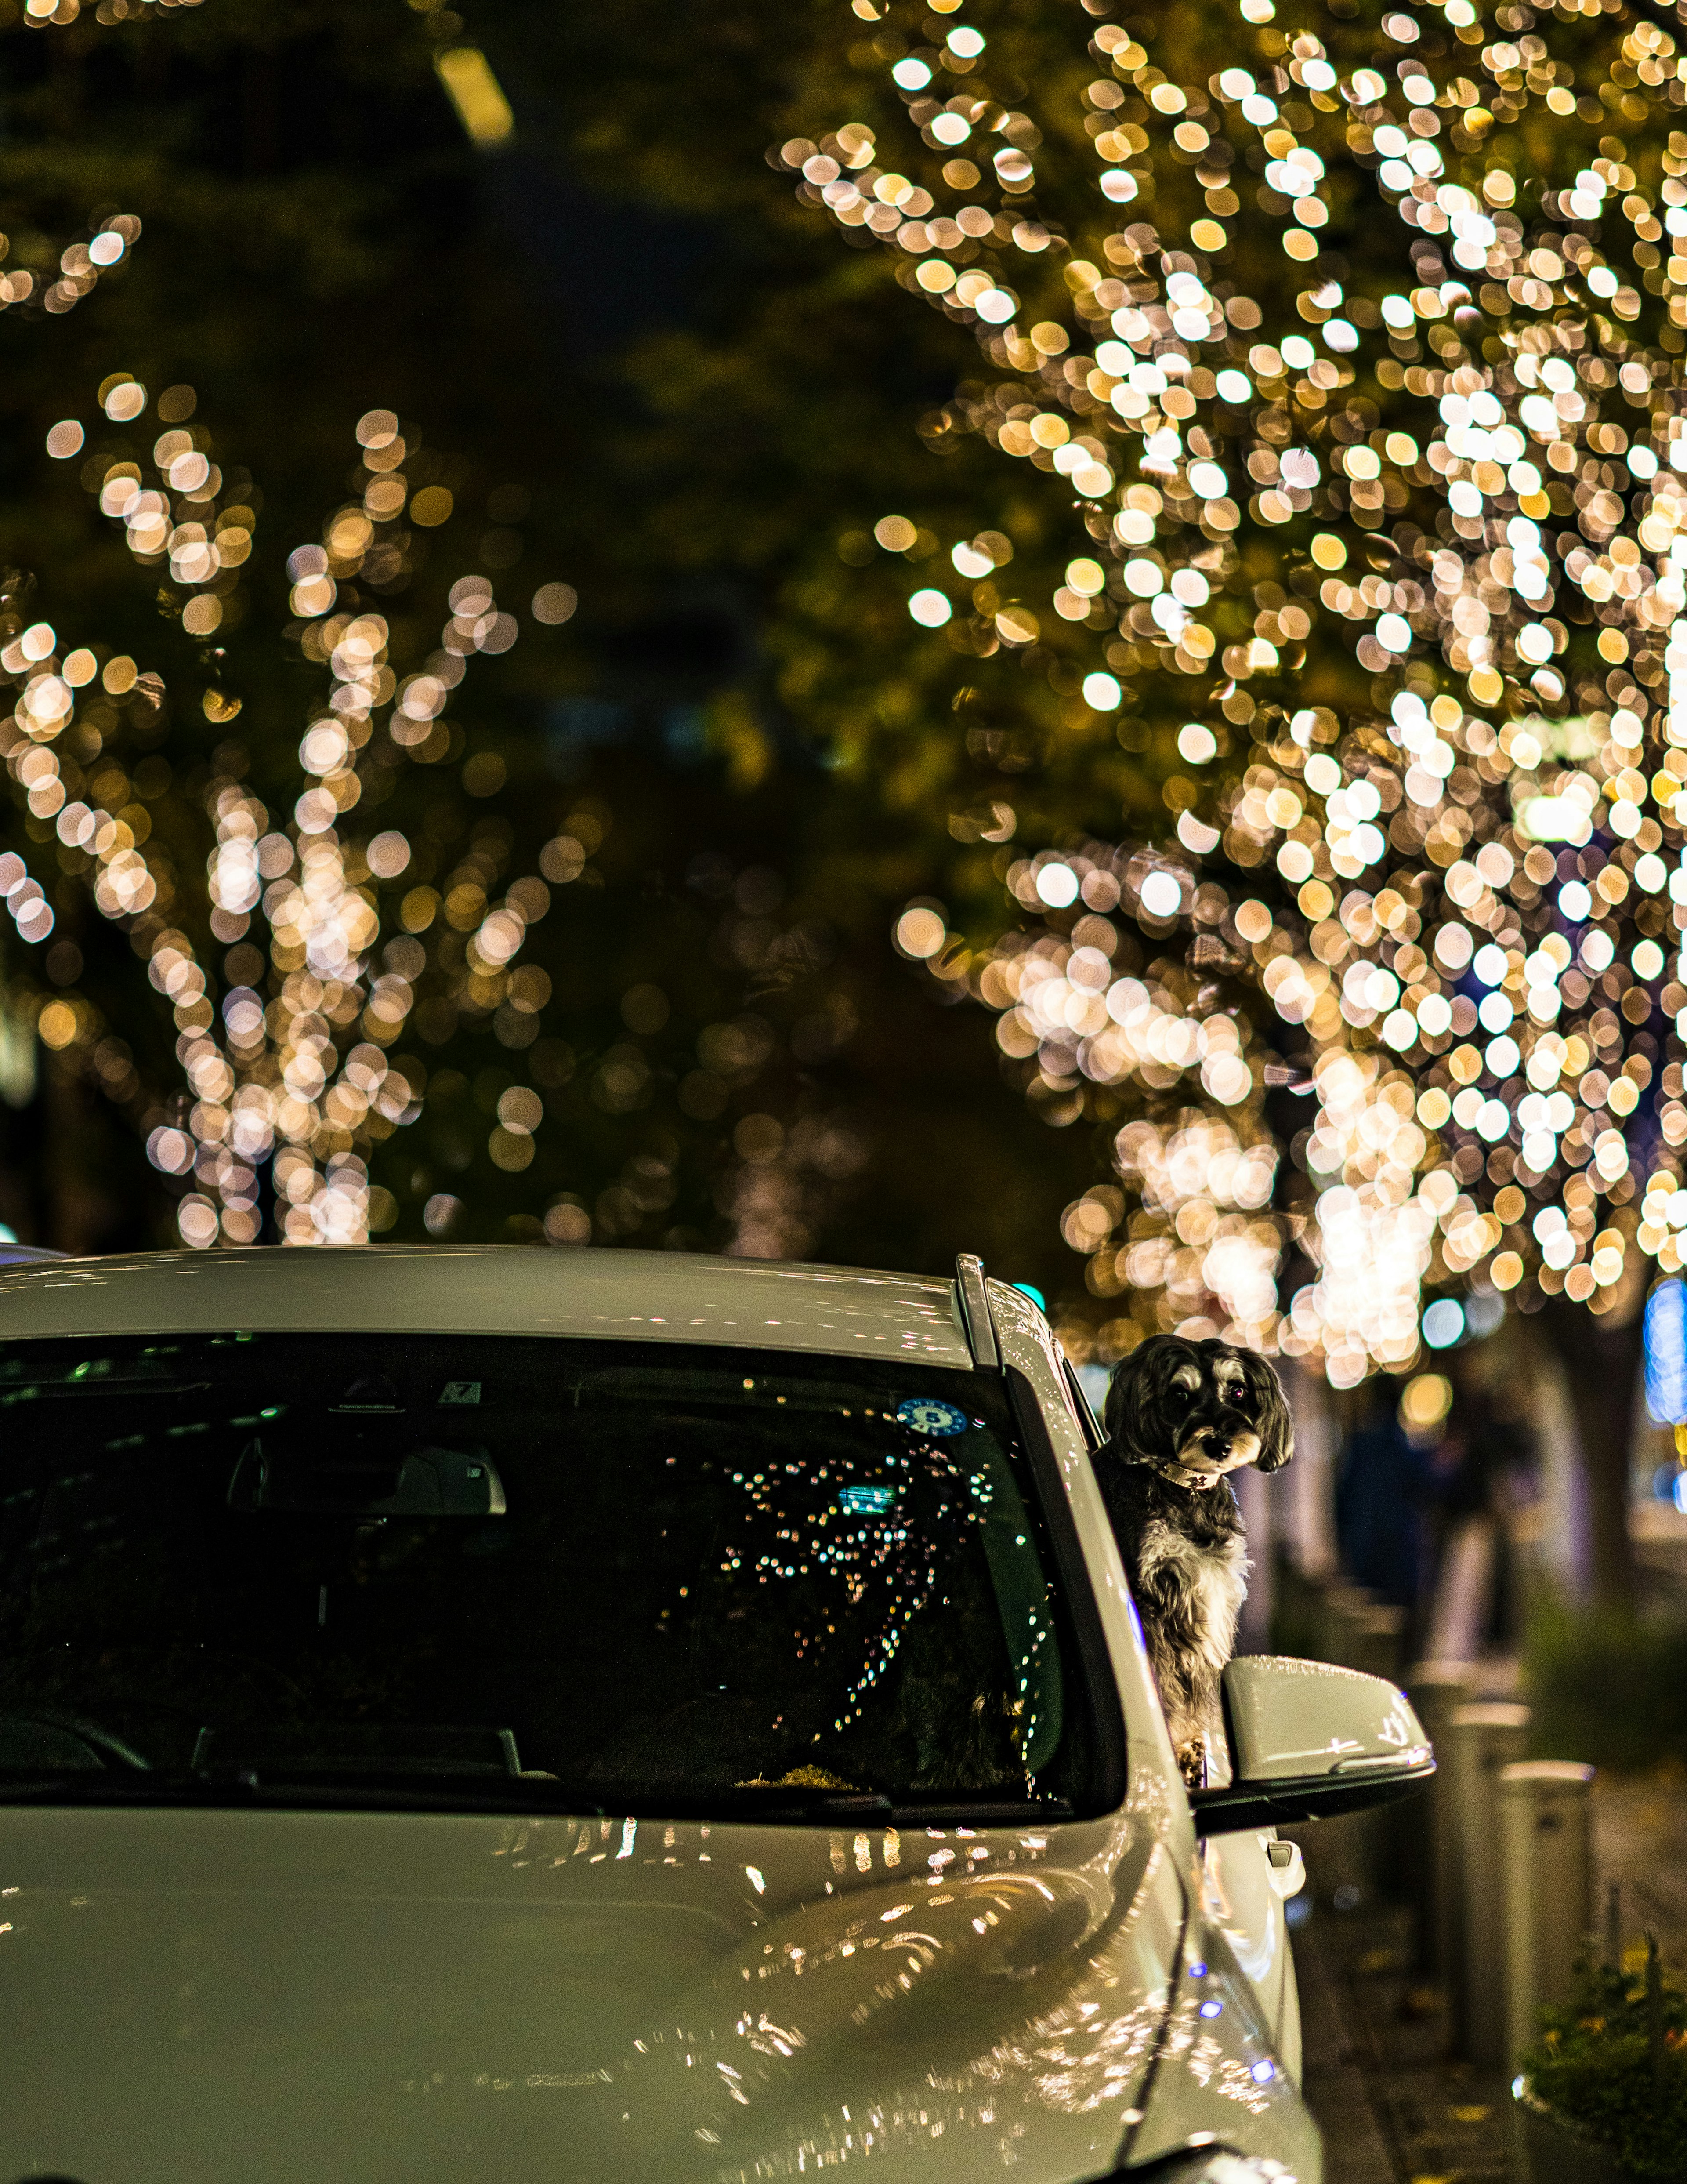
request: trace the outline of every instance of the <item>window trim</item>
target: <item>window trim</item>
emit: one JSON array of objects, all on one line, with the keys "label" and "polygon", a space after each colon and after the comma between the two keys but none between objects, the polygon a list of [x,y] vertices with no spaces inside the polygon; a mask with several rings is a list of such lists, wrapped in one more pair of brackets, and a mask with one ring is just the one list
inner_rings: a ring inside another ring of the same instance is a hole
[{"label": "window trim", "polygon": [[1011,1410],[1023,1445],[1074,1645],[1076,1662],[1096,1741],[1098,1813],[1116,1812],[1127,1802],[1129,1777],[1123,1706],[1089,1568],[1068,1498],[1064,1475],[1036,1390],[1022,1368],[1009,1364],[1004,1369]]},{"label": "window trim", "polygon": [[1067,1394],[1092,1456],[1105,1445],[1106,1435],[1070,1359],[1063,1356],[1061,1361],[1063,1376]]}]

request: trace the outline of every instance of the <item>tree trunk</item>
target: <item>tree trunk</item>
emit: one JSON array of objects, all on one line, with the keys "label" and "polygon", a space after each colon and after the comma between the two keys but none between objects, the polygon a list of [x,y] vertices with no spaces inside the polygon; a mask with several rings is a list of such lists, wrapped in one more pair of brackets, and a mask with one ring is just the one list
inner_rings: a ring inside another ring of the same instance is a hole
[{"label": "tree trunk", "polygon": [[1634,1606],[1634,1565],[1629,1532],[1630,1459],[1643,1338],[1641,1317],[1636,1310],[1617,1324],[1615,1313],[1598,1317],[1562,1297],[1548,1299],[1536,1323],[1542,1338],[1552,1345],[1562,1366],[1578,1427],[1587,1486],[1590,1598],[1593,1605],[1626,1613]]}]

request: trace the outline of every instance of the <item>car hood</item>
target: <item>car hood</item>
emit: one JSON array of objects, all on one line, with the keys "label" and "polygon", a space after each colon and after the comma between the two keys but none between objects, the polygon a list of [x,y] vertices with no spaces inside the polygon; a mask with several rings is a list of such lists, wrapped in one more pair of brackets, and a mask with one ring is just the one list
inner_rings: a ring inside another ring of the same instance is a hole
[{"label": "car hood", "polygon": [[0,1809],[0,2178],[46,2172],[94,2184],[601,2184],[619,2172],[651,2184],[760,2184],[859,2157],[933,2181],[1010,2164],[1030,2184],[1069,2184],[1112,2165],[1166,2021],[1183,1896],[1152,1811],[1046,1829],[903,1830],[183,1808]]}]

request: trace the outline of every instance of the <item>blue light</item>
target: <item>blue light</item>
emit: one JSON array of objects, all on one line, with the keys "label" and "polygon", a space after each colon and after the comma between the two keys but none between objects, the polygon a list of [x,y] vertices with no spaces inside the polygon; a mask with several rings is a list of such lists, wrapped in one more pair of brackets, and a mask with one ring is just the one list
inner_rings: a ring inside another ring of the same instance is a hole
[{"label": "blue light", "polygon": [[1445,1297],[1432,1303],[1424,1312],[1422,1326],[1423,1339],[1429,1346],[1435,1349],[1446,1348],[1457,1342],[1465,1329],[1464,1310],[1456,1300]]},{"label": "blue light", "polygon": [[1209,1999],[1200,2005],[1199,2014],[1205,2019],[1212,2019],[1222,2014],[1223,2004],[1216,1999]]},{"label": "blue light", "polygon": [[1192,1964],[1189,1969],[1191,1978],[1200,1979],[1207,1976],[1208,1968],[1204,1962]]},{"label": "blue light", "polygon": [[1041,1310],[1046,1310],[1046,1299],[1044,1294],[1037,1287],[1027,1283],[1015,1283],[1009,1284],[1026,1295]]},{"label": "blue light", "polygon": [[1645,1388],[1647,1411],[1655,1423],[1678,1424],[1687,1421],[1687,1290],[1679,1279],[1661,1282],[1647,1300],[1644,1318]]},{"label": "blue light", "polygon": [[1255,2082],[1263,2085],[1270,2081],[1275,2074],[1274,2066],[1271,2061],[1263,2059],[1251,2067],[1250,2075]]}]

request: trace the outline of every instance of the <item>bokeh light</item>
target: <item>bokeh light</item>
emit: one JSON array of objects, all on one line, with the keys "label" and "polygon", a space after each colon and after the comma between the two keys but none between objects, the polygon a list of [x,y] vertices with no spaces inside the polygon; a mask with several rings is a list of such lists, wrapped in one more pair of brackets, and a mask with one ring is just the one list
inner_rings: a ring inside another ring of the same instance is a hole
[{"label": "bokeh light", "polygon": [[[1660,22],[1613,18],[1577,49],[1575,91],[1553,72],[1562,25],[1456,19],[1442,47],[1384,26],[1417,74],[1376,67],[1372,30],[1278,28],[1263,4],[1233,64],[1186,84],[1150,21],[1088,25],[1092,209],[1067,197],[1041,148],[1071,133],[1035,69],[988,162],[977,156],[978,99],[1009,36],[958,66],[951,40],[915,83],[886,67],[907,123],[788,141],[779,153],[805,203],[918,269],[909,294],[974,330],[986,376],[944,411],[946,430],[1067,482],[1066,524],[1040,596],[1005,597],[972,540],[949,556],[975,592],[961,649],[980,660],[1040,646],[1066,735],[1101,710],[1141,781],[1116,842],[1032,844],[1004,866],[1015,933],[969,933],[972,983],[1039,1113],[1061,1126],[1127,1086],[1161,1136],[1195,1069],[1213,1126],[1272,1082],[1304,1087],[1313,1109],[1298,1130],[1272,1264],[1286,1271],[1290,1234],[1317,1273],[1259,1318],[1262,1342],[1317,1359],[1343,1385],[1517,1304],[1560,1294],[1606,1312],[1683,1264],[1687,781],[1687,435],[1677,414],[1687,372],[1687,264],[1671,241],[1687,213],[1687,149],[1669,94],[1680,40]],[[1147,1215],[1137,1168],[1110,1178],[1062,1225],[1094,1270],[1096,1233]],[[1180,1262],[1143,1248],[1132,1279],[1133,1326],[1156,1321],[1155,1288]],[[1485,134],[1536,117],[1562,171],[1512,172],[1525,137]],[[1018,202],[1033,192],[1064,220],[1059,261]],[[1022,307],[999,322],[983,305],[1011,285]]]}]

